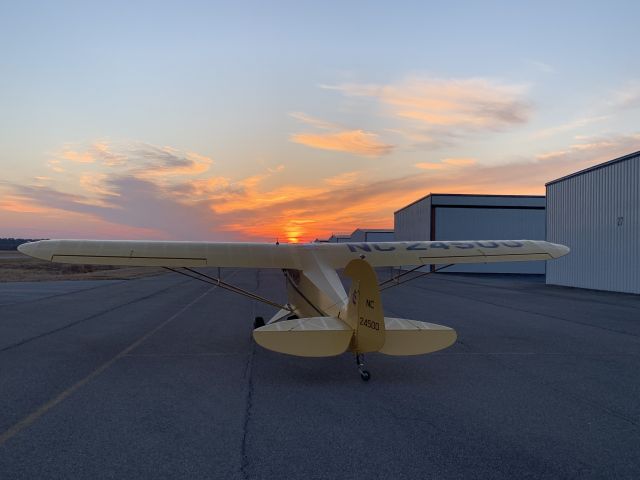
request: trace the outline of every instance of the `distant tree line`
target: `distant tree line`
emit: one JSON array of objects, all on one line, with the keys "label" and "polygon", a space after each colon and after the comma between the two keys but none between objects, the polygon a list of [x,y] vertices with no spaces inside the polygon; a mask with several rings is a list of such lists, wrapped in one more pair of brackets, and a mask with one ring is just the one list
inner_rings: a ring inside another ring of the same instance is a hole
[{"label": "distant tree line", "polygon": [[0,238],[0,250],[16,250],[19,245],[29,242],[34,241],[39,239],[33,239],[11,238]]}]

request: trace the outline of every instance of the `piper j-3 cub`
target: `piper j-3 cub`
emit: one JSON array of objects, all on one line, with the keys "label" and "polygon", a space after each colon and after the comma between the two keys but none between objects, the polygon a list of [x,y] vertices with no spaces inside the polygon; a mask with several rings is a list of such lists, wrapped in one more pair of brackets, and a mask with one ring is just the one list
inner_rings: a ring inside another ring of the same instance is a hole
[{"label": "piper j-3 cub", "polygon": [[[403,283],[399,278],[425,265],[442,265],[543,260],[551,260],[569,253],[568,247],[543,241],[521,240],[354,243],[269,244],[263,243],[216,243],[149,241],[45,240],[20,245],[19,250],[23,253],[44,260],[66,263],[163,267],[247,296],[281,309],[266,323],[259,317],[255,319],[253,338],[262,347],[285,354],[310,357],[334,356],[349,351],[354,353],[362,379],[367,381],[371,374],[364,369],[363,354],[376,351],[388,355],[411,355],[424,354],[444,349],[456,341],[456,331],[449,327],[415,320],[385,317],[380,293],[381,289]],[[283,306],[195,269],[207,266],[281,269],[285,275],[289,302]],[[374,268],[410,266],[414,268],[379,284]],[[344,269],[344,274],[352,280],[348,296],[337,273],[337,269]]]}]

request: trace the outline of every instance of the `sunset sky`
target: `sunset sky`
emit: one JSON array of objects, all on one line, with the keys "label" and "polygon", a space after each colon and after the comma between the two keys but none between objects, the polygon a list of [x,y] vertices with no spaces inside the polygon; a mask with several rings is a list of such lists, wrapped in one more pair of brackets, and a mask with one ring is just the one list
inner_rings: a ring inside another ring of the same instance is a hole
[{"label": "sunset sky", "polygon": [[188,240],[306,241],[364,227],[393,227],[393,211],[430,192],[453,193],[543,194],[545,182],[591,165],[640,149],[640,2],[449,2],[297,1],[265,2],[23,2],[2,2],[0,18],[0,236],[40,238],[144,238]]}]

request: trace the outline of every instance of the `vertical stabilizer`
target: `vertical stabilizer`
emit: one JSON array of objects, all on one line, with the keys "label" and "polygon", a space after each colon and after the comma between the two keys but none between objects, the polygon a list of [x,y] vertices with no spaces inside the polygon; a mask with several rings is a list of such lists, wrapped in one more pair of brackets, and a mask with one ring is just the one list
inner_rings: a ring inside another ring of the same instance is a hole
[{"label": "vertical stabilizer", "polygon": [[384,315],[376,273],[369,263],[362,259],[354,259],[345,267],[344,274],[352,279],[352,283],[349,295],[349,301],[346,311],[346,321],[355,331],[352,341],[351,349],[357,353],[364,353],[378,351],[385,345],[385,328]]}]

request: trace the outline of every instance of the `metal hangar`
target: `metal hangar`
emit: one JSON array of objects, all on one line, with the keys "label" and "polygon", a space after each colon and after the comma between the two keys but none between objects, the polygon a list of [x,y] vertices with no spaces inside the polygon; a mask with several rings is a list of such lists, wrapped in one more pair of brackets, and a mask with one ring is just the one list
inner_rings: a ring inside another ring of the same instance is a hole
[{"label": "metal hangar", "polygon": [[[545,196],[512,195],[430,194],[402,208],[394,213],[394,227],[396,241],[426,240],[513,239],[545,239]],[[545,262],[510,262],[489,264],[462,264],[449,267],[445,271],[456,272],[545,274]]]},{"label": "metal hangar", "polygon": [[571,248],[570,254],[553,262],[547,262],[547,284],[640,294],[640,151],[595,166],[552,181],[546,184],[547,205],[547,240],[565,245]]}]

